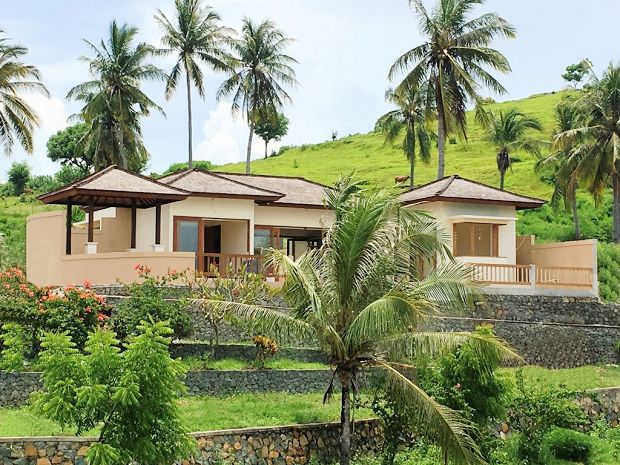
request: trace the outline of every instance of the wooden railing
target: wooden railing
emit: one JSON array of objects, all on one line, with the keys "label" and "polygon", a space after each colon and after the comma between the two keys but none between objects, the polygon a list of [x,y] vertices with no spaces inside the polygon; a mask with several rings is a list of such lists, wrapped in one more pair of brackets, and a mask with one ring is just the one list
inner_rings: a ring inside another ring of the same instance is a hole
[{"label": "wooden railing", "polygon": [[265,265],[265,256],[245,254],[227,254],[205,253],[199,255],[198,260],[202,260],[200,269],[205,276],[213,275],[212,269],[217,269],[222,276],[238,273],[243,270],[248,272],[261,274],[266,277],[276,277],[275,273]]},{"label": "wooden railing", "polygon": [[472,279],[476,282],[491,284],[530,285],[531,281],[530,276],[531,269],[529,265],[516,265],[494,264],[471,264],[472,270]]},{"label": "wooden railing", "polygon": [[594,287],[594,274],[592,268],[576,267],[539,267],[532,265],[514,265],[471,263],[472,279],[476,282],[487,284],[521,285],[535,287],[581,288],[590,289]]}]

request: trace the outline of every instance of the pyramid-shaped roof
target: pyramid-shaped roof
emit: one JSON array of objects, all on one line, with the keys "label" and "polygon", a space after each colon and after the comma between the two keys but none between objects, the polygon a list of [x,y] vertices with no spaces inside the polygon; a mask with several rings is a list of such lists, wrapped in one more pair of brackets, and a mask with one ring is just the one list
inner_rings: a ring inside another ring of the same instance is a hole
[{"label": "pyramid-shaped roof", "polygon": [[279,199],[284,196],[281,193],[256,187],[209,172],[193,169],[171,174],[159,179],[160,182],[183,190],[189,192],[193,195],[212,197],[217,197],[251,199],[260,202],[271,202]]},{"label": "pyramid-shaped roof", "polygon": [[539,199],[520,195],[505,191],[474,181],[452,175],[418,187],[401,194],[400,199],[402,203],[406,205],[424,202],[437,201],[447,201],[472,203],[495,204],[512,205],[519,209],[537,208],[543,205],[546,201]]},{"label": "pyramid-shaped roof", "polygon": [[185,191],[141,175],[130,172],[113,165],[56,190],[37,197],[44,203],[59,204],[65,204],[70,203],[74,205],[101,207],[128,207],[133,205],[139,208],[149,208],[153,206],[182,200],[188,197],[189,193]]}]

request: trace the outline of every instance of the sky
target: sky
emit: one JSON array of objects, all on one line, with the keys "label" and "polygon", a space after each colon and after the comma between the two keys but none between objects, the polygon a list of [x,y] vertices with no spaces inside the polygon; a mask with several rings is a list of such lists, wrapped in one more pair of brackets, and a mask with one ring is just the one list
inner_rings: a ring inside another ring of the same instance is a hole
[{"label": "sky", "polygon": [[[399,55],[422,42],[416,19],[406,0],[207,0],[220,15],[225,25],[238,29],[244,16],[257,20],[271,19],[294,41],[287,52],[299,61],[295,68],[300,85],[289,92],[294,102],[283,109],[290,121],[289,134],[273,146],[321,142],[330,138],[333,130],[341,136],[371,131],[377,118],[390,108],[384,101],[384,92],[391,85],[386,76],[390,66]],[[79,103],[67,101],[64,97],[72,86],[89,79],[88,69],[78,58],[90,52],[82,39],[97,42],[106,37],[110,20],[139,27],[139,39],[158,46],[161,32],[153,18],[158,7],[168,15],[172,14],[173,0],[0,0],[2,7],[0,26],[13,41],[30,48],[26,61],[38,67],[52,96],[28,95],[27,99],[39,114],[41,123],[35,134],[35,151],[30,156],[17,146],[9,158],[0,156],[0,179],[4,179],[11,162],[27,160],[34,174],[52,174],[59,166],[47,159],[45,145],[50,135],[72,123],[70,119],[80,108]],[[617,46],[620,42],[620,29],[616,24],[620,0],[488,0],[477,12],[496,12],[516,26],[519,35],[513,40],[499,39],[492,45],[506,55],[512,65],[512,73],[498,76],[507,90],[507,95],[493,97],[497,100],[510,100],[565,87],[561,74],[566,66],[588,57],[599,73],[610,61],[620,62]],[[207,70],[205,100],[194,94],[194,157],[220,164],[244,160],[248,129],[241,117],[232,117],[229,101],[215,99],[216,90],[226,76]],[[166,115],[153,114],[142,121],[144,140],[151,157],[147,172],[161,172],[172,163],[187,160],[187,113],[183,87],[167,102],[164,97],[164,83],[146,83],[144,91],[165,110]],[[263,142],[256,137],[252,157],[263,157]],[[173,58],[158,58],[155,63],[167,71],[172,67]],[[427,7],[434,2],[425,0]]]}]

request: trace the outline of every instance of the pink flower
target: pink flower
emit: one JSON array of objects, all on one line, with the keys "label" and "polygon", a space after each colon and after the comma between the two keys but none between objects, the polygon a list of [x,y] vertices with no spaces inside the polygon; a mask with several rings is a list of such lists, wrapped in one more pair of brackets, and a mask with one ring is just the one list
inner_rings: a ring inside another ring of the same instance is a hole
[{"label": "pink flower", "polygon": [[86,289],[90,289],[92,286],[92,282],[90,280],[86,279],[85,281],[84,279],[83,285]]}]

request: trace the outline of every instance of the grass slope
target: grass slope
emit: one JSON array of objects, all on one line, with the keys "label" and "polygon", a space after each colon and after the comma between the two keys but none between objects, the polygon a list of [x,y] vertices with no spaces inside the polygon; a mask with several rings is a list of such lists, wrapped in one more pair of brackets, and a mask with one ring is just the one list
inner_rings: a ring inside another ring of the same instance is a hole
[{"label": "grass slope", "polygon": [[[380,132],[348,136],[339,140],[288,148],[280,156],[252,161],[252,173],[299,176],[327,184],[333,183],[340,175],[354,171],[359,177],[384,186],[393,185],[395,176],[409,174],[408,163],[400,148],[385,145],[383,136]],[[485,139],[482,129],[473,121],[473,112],[468,112],[468,141],[457,141],[453,144],[448,143],[446,150],[446,175],[455,174],[495,186],[500,182],[495,160],[496,149]],[[509,101],[490,105],[495,110],[505,110],[516,107],[525,113],[539,119],[544,129],[537,138],[546,139],[550,137],[554,123],[554,107],[566,92],[535,95],[521,100]],[[506,188],[515,192],[548,199],[553,188],[542,182],[533,173],[535,161],[534,156],[516,152],[513,171],[508,173],[506,179]],[[419,163],[417,167],[416,184],[426,183],[436,178],[436,151],[434,151],[429,166]],[[244,163],[222,165],[218,170],[236,172],[244,172]]]}]

